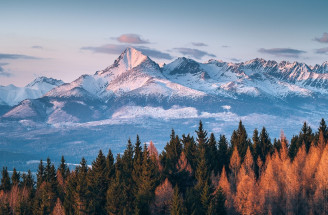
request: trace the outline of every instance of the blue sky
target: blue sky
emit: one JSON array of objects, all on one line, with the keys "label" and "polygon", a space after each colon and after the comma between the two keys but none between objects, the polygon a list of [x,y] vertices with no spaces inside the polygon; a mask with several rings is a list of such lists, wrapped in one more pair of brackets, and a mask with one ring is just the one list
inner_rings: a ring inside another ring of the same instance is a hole
[{"label": "blue sky", "polygon": [[27,1],[7,0],[0,0],[0,85],[6,85],[12,83],[19,86],[23,86],[38,76],[46,76],[61,79],[67,82],[75,79],[84,74],[91,74],[112,64],[122,50],[128,46],[134,46],[140,49],[157,62],[168,62],[183,55],[203,62],[213,58],[234,62],[249,60],[258,57],[275,60],[301,61],[311,65],[320,64],[328,60],[328,29],[327,18],[328,0],[301,1],[279,0],[274,1],[264,0],[198,1],[169,1],[111,1],[61,0],[51,1],[31,0]]}]

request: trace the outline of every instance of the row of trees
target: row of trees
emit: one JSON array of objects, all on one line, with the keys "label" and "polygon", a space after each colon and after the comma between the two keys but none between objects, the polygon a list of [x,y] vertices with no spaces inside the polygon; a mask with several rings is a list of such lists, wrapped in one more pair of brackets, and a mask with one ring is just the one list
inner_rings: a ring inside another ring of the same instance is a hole
[{"label": "row of trees", "polygon": [[252,138],[248,137],[246,130],[241,121],[237,130],[233,131],[229,144],[227,139],[224,135],[220,135],[217,141],[213,133],[208,135],[200,121],[195,137],[183,134],[181,138],[172,130],[169,141],[160,155],[153,143],[142,145],[138,135],[134,145],[129,141],[123,154],[118,154],[115,159],[110,149],[106,157],[101,150],[89,168],[84,157],[74,171],[69,171],[63,156],[60,165],[57,170],[48,157],[45,165],[41,159],[35,182],[31,172],[22,175],[14,169],[12,176],[8,174],[7,168],[3,167],[0,188],[0,214],[323,214],[328,213],[328,176],[328,148],[326,144],[328,132],[325,122],[322,118],[318,131],[314,133],[305,122],[298,136],[294,136],[289,144],[283,134],[272,142],[265,128],[260,131],[254,130]]}]

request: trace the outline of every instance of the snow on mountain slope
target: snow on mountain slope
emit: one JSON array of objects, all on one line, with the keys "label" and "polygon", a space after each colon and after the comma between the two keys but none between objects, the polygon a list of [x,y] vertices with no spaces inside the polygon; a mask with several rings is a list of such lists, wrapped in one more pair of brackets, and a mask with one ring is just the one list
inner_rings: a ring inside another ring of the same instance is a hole
[{"label": "snow on mountain slope", "polygon": [[72,90],[78,87],[85,90],[96,98],[105,101],[112,97],[117,97],[124,96],[127,92],[129,95],[136,94],[136,96],[141,95],[167,97],[175,96],[180,97],[188,96],[193,97],[205,96],[205,93],[187,87],[170,81],[162,74],[161,69],[158,64],[153,61],[148,57],[144,55],[139,51],[133,48],[128,48],[115,60],[114,64],[101,71],[96,72],[94,75],[84,75],[71,83],[60,86],[47,93],[46,96],[51,97],[69,97],[73,93]]},{"label": "snow on mountain slope", "polygon": [[35,79],[35,80],[24,87],[17,87],[13,85],[4,86],[0,86],[0,101],[1,101],[6,104],[11,106],[16,105],[20,102],[26,99],[34,99],[42,97],[45,93],[49,92],[52,89],[63,84],[64,83],[63,81],[50,78],[43,77],[39,77]]}]

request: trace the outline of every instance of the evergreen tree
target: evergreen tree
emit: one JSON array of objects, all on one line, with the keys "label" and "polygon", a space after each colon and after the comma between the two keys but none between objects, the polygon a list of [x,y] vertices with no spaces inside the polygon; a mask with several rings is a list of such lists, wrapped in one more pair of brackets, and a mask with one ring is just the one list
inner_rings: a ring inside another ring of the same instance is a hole
[{"label": "evergreen tree", "polygon": [[45,178],[44,172],[45,170],[44,171],[43,161],[41,160],[40,159],[40,163],[38,167],[37,176],[37,190],[43,182]]},{"label": "evergreen tree", "polygon": [[197,146],[195,142],[193,137],[190,136],[190,134],[186,135],[188,136],[182,135],[183,150],[187,159],[190,164],[192,168],[192,169],[196,169],[197,165]]},{"label": "evergreen tree", "polygon": [[226,210],[225,205],[226,198],[222,188],[220,186],[219,189],[215,192],[213,197],[211,200],[210,204],[207,215],[225,215],[227,214]]},{"label": "evergreen tree", "polygon": [[151,171],[151,162],[147,148],[146,143],[144,146],[143,152],[143,156],[142,171],[138,181],[136,183],[137,192],[136,195],[136,200],[135,211],[137,211],[141,214],[149,214],[150,212],[149,206],[152,199],[154,195],[155,187],[157,186],[157,182],[155,177],[154,172]]},{"label": "evergreen tree", "polygon": [[221,171],[224,166],[227,167],[229,166],[229,162],[228,147],[228,143],[226,138],[225,135],[220,135],[219,144],[218,142],[219,147],[218,152],[218,167],[220,171]]},{"label": "evergreen tree", "polygon": [[132,177],[133,167],[133,147],[131,142],[129,138],[128,143],[126,149],[122,157],[122,168],[121,172],[122,176],[122,180],[124,180],[124,189],[123,193],[125,194],[124,197],[122,204],[124,205],[124,209],[127,214],[132,214],[134,206],[135,200],[135,196],[134,191],[135,183]]},{"label": "evergreen tree", "polygon": [[86,162],[85,158],[82,158],[82,159],[79,166],[76,169],[76,189],[75,187],[76,198],[75,202],[76,202],[75,206],[76,208],[75,209],[77,213],[83,213],[81,214],[87,213],[88,205],[89,201],[87,193],[88,191],[87,177],[88,171],[87,160]]},{"label": "evergreen tree", "polygon": [[10,190],[11,188],[11,183],[9,175],[7,168],[8,167],[3,167],[2,174],[0,175],[2,175],[0,187],[0,190],[2,190],[6,192]]},{"label": "evergreen tree", "polygon": [[203,128],[202,120],[201,122],[200,120],[198,130],[195,131],[197,135],[197,139],[196,140],[198,144],[198,147],[201,148],[205,148],[206,153],[208,149],[207,150],[208,145],[207,130],[206,132]]},{"label": "evergreen tree", "polygon": [[201,148],[200,150],[200,154],[199,161],[196,171],[196,175],[197,183],[195,186],[195,188],[198,194],[197,193],[198,198],[196,203],[195,201],[195,209],[196,209],[195,213],[198,214],[206,214],[209,204],[210,187],[209,184],[209,173],[208,173],[206,157],[205,152],[205,148]]},{"label": "evergreen tree", "polygon": [[184,203],[183,199],[179,193],[179,190],[177,186],[175,186],[172,200],[171,205],[170,214],[173,215],[183,215],[187,214],[187,211],[185,206]]},{"label": "evergreen tree", "polygon": [[58,168],[58,169],[60,172],[64,180],[66,180],[66,179],[68,176],[70,172],[69,168],[68,167],[65,162],[64,156],[61,157],[61,162],[59,167]]},{"label": "evergreen tree", "polygon": [[264,126],[261,131],[259,139],[260,143],[260,148],[259,155],[264,164],[265,162],[265,161],[267,154],[272,152],[272,146],[271,141],[269,137],[269,135],[266,130]]},{"label": "evergreen tree", "polygon": [[20,173],[17,172],[15,168],[13,170],[12,178],[11,176],[12,185],[18,185],[20,182]]},{"label": "evergreen tree", "polygon": [[34,187],[35,182],[34,181],[32,174],[30,170],[29,169],[27,174],[23,174],[22,179],[22,186],[29,189],[33,189]]},{"label": "evergreen tree", "polygon": [[87,196],[88,194],[88,213],[97,214],[105,214],[106,212],[106,207],[105,209],[106,201],[106,194],[108,185],[107,176],[106,159],[102,152],[102,150],[100,150],[97,157],[95,161],[92,162],[92,167],[89,172],[87,177],[88,189]]},{"label": "evergreen tree", "polygon": [[213,133],[211,133],[208,144],[208,155],[207,155],[209,163],[209,172],[215,171],[213,172],[216,174],[217,174],[219,170],[218,159],[218,154],[217,143],[215,137]]},{"label": "evergreen tree", "polygon": [[248,138],[246,130],[243,124],[242,125],[242,121],[240,121],[239,124],[238,129],[234,131],[233,132],[231,139],[231,143],[232,149],[236,146],[241,160],[243,160],[246,153],[247,148],[252,145],[249,139]]},{"label": "evergreen tree", "polygon": [[108,181],[110,182],[114,176],[115,171],[114,162],[114,157],[111,150],[109,149],[108,153],[106,157],[106,162],[107,176],[106,176]]},{"label": "evergreen tree", "polygon": [[327,140],[328,136],[328,129],[325,121],[322,117],[318,130],[318,133],[322,132],[323,134],[324,140]]},{"label": "evergreen tree", "polygon": [[[122,162],[122,158],[121,160],[120,154],[118,154],[116,159],[115,170],[115,179],[111,182],[107,191],[107,198],[106,205],[107,213],[111,215],[122,214],[123,214],[125,201],[124,200],[125,195],[124,190],[124,180],[122,174],[123,167]],[[133,210],[133,209],[134,208],[130,209]]]},{"label": "evergreen tree", "polygon": [[163,175],[164,177],[169,179],[171,183],[175,186],[177,182],[177,175],[178,171],[176,167],[177,167],[178,161],[180,157],[182,150],[182,145],[179,138],[175,133],[173,129],[170,137],[170,142],[166,144],[164,150],[160,156],[161,164],[163,167]]}]

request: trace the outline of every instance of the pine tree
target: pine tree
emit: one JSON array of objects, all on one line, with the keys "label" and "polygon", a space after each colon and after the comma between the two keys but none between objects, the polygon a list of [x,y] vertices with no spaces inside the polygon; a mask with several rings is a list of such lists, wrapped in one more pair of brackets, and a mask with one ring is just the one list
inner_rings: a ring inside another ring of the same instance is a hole
[{"label": "pine tree", "polygon": [[43,161],[41,160],[40,159],[40,163],[38,167],[37,176],[37,189],[40,187],[43,182],[45,178],[44,172],[45,170],[44,171]]},{"label": "pine tree", "polygon": [[319,138],[320,133],[322,133],[323,137],[322,137],[324,142],[326,142],[328,139],[328,130],[325,120],[322,118],[319,126],[317,134],[317,138]]},{"label": "pine tree", "polygon": [[197,146],[195,142],[193,137],[190,136],[190,134],[186,135],[188,136],[182,135],[183,150],[187,159],[190,164],[192,168],[192,169],[196,169],[197,165]]},{"label": "pine tree", "polygon": [[59,172],[60,170],[61,176],[62,176],[65,181],[68,176],[70,172],[69,168],[68,167],[65,162],[64,156],[61,157],[61,162],[59,167],[58,168]]},{"label": "pine tree", "polygon": [[106,177],[108,181],[111,181],[114,176],[115,167],[114,166],[114,157],[111,150],[109,149],[108,153],[106,157],[106,163],[107,175]]},{"label": "pine tree", "polygon": [[220,186],[219,189],[215,192],[213,197],[211,200],[210,204],[207,215],[225,215],[227,214],[225,206],[226,197],[225,196],[222,188]]},{"label": "pine tree", "polygon": [[90,170],[88,174],[87,180],[88,186],[88,202],[89,200],[88,209],[88,213],[97,214],[105,214],[106,212],[106,207],[105,209],[106,201],[106,194],[108,185],[107,176],[106,159],[102,152],[102,150],[100,150],[96,159],[92,164],[92,168]]},{"label": "pine tree", "polygon": [[[124,197],[125,195],[123,187],[124,187],[124,180],[122,174],[123,167],[122,162],[122,158],[121,160],[120,154],[118,154],[116,159],[115,170],[115,179],[111,182],[107,191],[107,198],[106,205],[107,213],[111,215],[122,214],[123,214],[124,208]],[[133,208],[130,209],[133,210]]]},{"label": "pine tree", "polygon": [[180,194],[179,195],[179,190],[177,186],[175,186],[172,200],[171,205],[170,214],[173,215],[184,215],[186,214],[186,210],[183,199],[182,198]]},{"label": "pine tree", "polygon": [[173,129],[170,137],[170,142],[166,144],[164,150],[160,156],[161,164],[163,167],[163,176],[168,178],[174,186],[177,182],[177,173],[178,171],[176,167],[182,151],[182,145],[179,138],[175,133]]},{"label": "pine tree", "polygon": [[200,120],[198,130],[195,131],[197,135],[197,139],[196,140],[198,144],[198,147],[201,148],[205,148],[206,154],[208,149],[208,145],[207,130],[206,132],[203,128],[202,120],[201,122]]},{"label": "pine tree", "polygon": [[250,140],[248,138],[246,130],[243,124],[242,125],[242,121],[240,121],[239,124],[238,129],[234,131],[233,132],[231,139],[231,143],[232,149],[236,146],[240,157],[242,161],[243,161],[247,148],[252,145],[251,144]]},{"label": "pine tree", "polygon": [[79,166],[76,169],[76,186],[75,190],[76,194],[76,200],[75,211],[78,213],[83,213],[81,214],[87,213],[87,211],[89,200],[87,194],[88,187],[87,180],[88,169],[87,162],[84,157],[82,159]]},{"label": "pine tree", "polygon": [[33,189],[34,187],[35,182],[34,181],[32,174],[30,170],[29,169],[27,174],[23,174],[22,179],[22,186],[29,189]]},{"label": "pine tree", "polygon": [[207,155],[209,163],[209,172],[215,171],[213,172],[216,174],[217,174],[219,170],[218,159],[218,154],[217,143],[215,137],[213,133],[211,133],[208,143],[208,155]]},{"label": "pine tree", "polygon": [[14,185],[18,185],[20,182],[20,173],[17,172],[15,168],[14,167],[12,176],[11,179],[13,187]]},{"label": "pine tree", "polygon": [[3,167],[2,174],[0,175],[2,175],[0,187],[0,190],[3,190],[5,192],[9,191],[11,188],[11,183],[9,175],[7,168],[8,167]]},{"label": "pine tree", "polygon": [[219,144],[218,142],[219,147],[218,152],[218,167],[220,171],[221,171],[224,166],[227,167],[229,166],[229,162],[228,147],[228,143],[226,138],[225,135],[220,135]]}]

